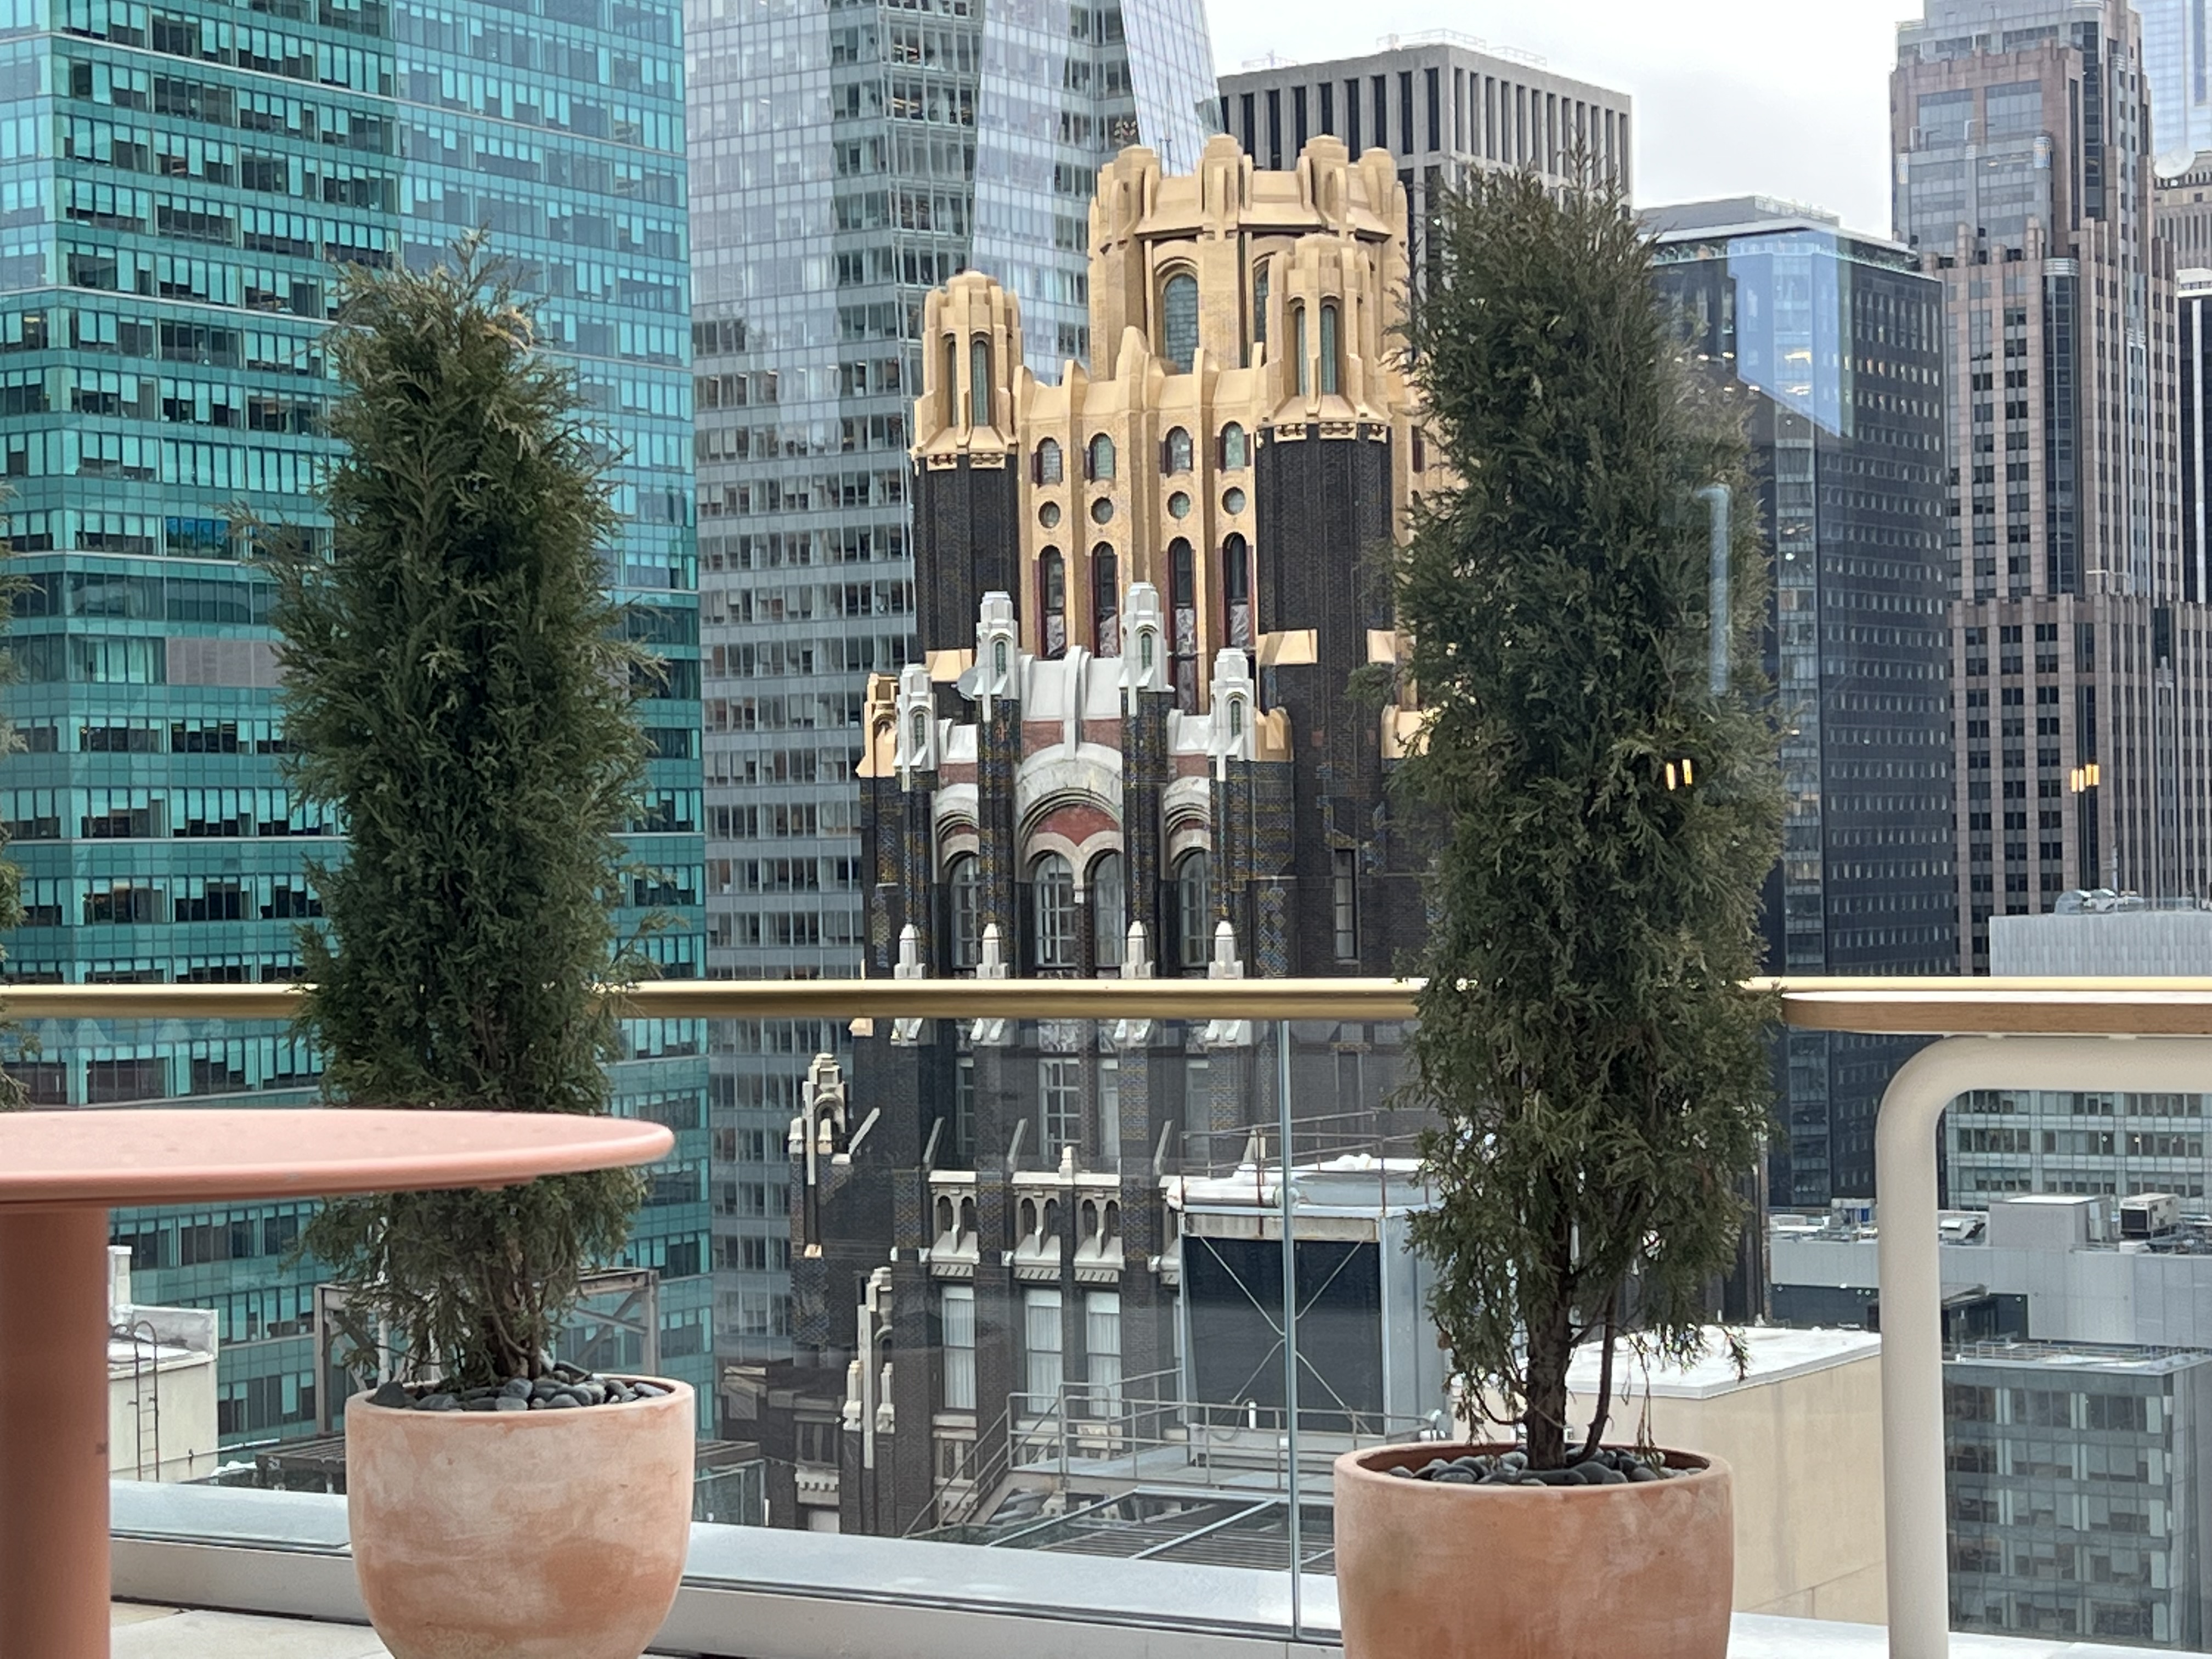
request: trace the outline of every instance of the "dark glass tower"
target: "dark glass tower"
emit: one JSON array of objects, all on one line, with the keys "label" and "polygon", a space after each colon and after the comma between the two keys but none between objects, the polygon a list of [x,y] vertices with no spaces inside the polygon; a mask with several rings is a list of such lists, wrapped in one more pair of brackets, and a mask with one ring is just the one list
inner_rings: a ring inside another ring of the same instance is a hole
[{"label": "dark glass tower", "polygon": [[[607,577],[671,672],[645,709],[655,754],[633,845],[646,866],[624,895],[629,925],[658,908],[676,921],[649,941],[669,975],[698,974],[703,939],[696,567],[688,442],[689,284],[680,25],[675,0],[532,0],[435,7],[407,0],[173,0],[157,9],[106,0],[29,0],[0,20],[0,73],[9,100],[0,158],[0,450],[8,479],[5,528],[27,582],[13,642],[23,672],[4,704],[29,752],[9,759],[5,814],[26,878],[27,925],[7,941],[11,976],[41,981],[268,981],[294,975],[295,927],[316,913],[307,862],[342,856],[341,826],[289,795],[269,586],[252,562],[257,522],[329,540],[311,490],[335,448],[325,432],[331,385],[321,342],[336,301],[335,264],[434,261],[457,232],[484,223],[546,303],[541,319],[605,422],[625,523]],[[280,1271],[299,1206],[118,1214],[147,1300],[213,1306],[222,1313],[221,1426],[231,1446],[312,1428],[318,1389],[308,1333],[313,1267]],[[81,1021],[46,1024],[23,1073],[40,1106],[73,1109],[156,1102],[301,1103],[313,1097],[316,1061],[279,1026]],[[620,1106],[676,1127],[678,1154],[656,1173],[633,1256],[660,1270],[663,1364],[703,1386],[708,1361],[704,1042],[698,1024],[633,1023],[617,1076]]]},{"label": "dark glass tower", "polygon": [[[1691,349],[1713,373],[1747,392],[1759,499],[1735,508],[1758,511],[1771,545],[1775,610],[1768,664],[1785,717],[1786,848],[1765,908],[1770,970],[1794,975],[1949,973],[1958,959],[1948,670],[1942,290],[1903,247],[1844,234],[1830,216],[1753,198],[1652,210],[1662,291],[1679,307]],[[1874,1121],[1882,1090],[1911,1042],[1794,1031],[1781,1037],[1786,1136],[1771,1167],[1772,1203],[1809,1206],[1872,1193]]]},{"label": "dark glass tower", "polygon": [[[1194,167],[1216,96],[1201,0],[1000,6],[993,0],[934,0],[918,9],[864,3],[780,10],[690,0],[690,161],[694,194],[698,487],[705,635],[709,972],[738,979],[857,975],[863,929],[856,762],[863,689],[871,672],[895,672],[913,653],[915,600],[908,459],[926,294],[965,269],[987,271],[1018,295],[1035,376],[1056,382],[1064,362],[1088,356],[1091,199],[1100,167],[1127,144],[1150,145],[1172,173]],[[726,1358],[761,1361],[789,1352],[786,1133],[811,1057],[850,1050],[842,1025],[717,1024],[713,1079],[716,1286]]]}]

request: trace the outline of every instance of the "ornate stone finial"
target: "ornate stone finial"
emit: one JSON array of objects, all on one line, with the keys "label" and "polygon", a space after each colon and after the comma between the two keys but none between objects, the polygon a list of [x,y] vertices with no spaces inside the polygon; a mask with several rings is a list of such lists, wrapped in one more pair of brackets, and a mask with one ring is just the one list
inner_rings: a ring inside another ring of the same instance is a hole
[{"label": "ornate stone finial", "polygon": [[986,592],[981,604],[976,634],[976,686],[981,713],[988,720],[994,699],[1001,696],[1018,702],[1020,663],[1016,619],[1012,598],[1002,591]]},{"label": "ornate stone finial", "polygon": [[[918,980],[928,977],[927,967],[921,958],[919,930],[915,924],[909,922],[902,927],[900,933],[898,957],[894,968],[894,977],[899,980]],[[911,1046],[919,1041],[924,1022],[919,1018],[897,1018],[893,1021],[890,1041],[896,1046]]]},{"label": "ornate stone finial", "polygon": [[1217,778],[1225,775],[1225,764],[1229,760],[1251,761],[1255,751],[1255,698],[1247,653],[1232,646],[1218,651],[1211,684],[1212,714],[1210,743]]},{"label": "ornate stone finial", "polygon": [[[1232,923],[1224,918],[1218,921],[1214,932],[1212,957],[1207,968],[1207,978],[1217,981],[1240,980],[1246,976],[1246,969],[1238,954],[1236,933]],[[1248,1020],[1231,1019],[1209,1021],[1200,1034],[1200,1042],[1208,1048],[1247,1047],[1254,1042],[1254,1025]]]},{"label": "ornate stone finial", "polygon": [[912,788],[913,773],[935,770],[939,763],[939,736],[928,668],[923,664],[908,664],[900,672],[896,697],[896,763],[902,787]]},{"label": "ornate stone finial", "polygon": [[[980,980],[1005,979],[1010,977],[1011,969],[1004,957],[1002,936],[997,921],[986,922],[981,932],[975,977]],[[971,1023],[970,1042],[978,1047],[1002,1047],[1010,1040],[1012,1022],[1004,1018],[979,1019]]]},{"label": "ornate stone finial", "polygon": [[[1141,920],[1132,920],[1128,927],[1121,975],[1124,980],[1148,980],[1154,977],[1154,965],[1149,945],[1148,932]],[[1154,1023],[1148,1019],[1126,1019],[1115,1022],[1109,1031],[1110,1040],[1118,1047],[1141,1047],[1150,1042]]]},{"label": "ornate stone finial", "polygon": [[1158,590],[1149,583],[1136,582],[1127,592],[1121,623],[1122,644],[1121,684],[1127,691],[1158,691],[1168,690],[1166,636]]}]

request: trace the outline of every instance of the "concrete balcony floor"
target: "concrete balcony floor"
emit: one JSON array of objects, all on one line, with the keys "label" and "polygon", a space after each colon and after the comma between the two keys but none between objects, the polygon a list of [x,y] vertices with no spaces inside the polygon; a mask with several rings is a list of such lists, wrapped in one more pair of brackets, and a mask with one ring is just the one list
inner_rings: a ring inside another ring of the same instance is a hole
[{"label": "concrete balcony floor", "polygon": [[[113,1610],[112,1659],[388,1659],[387,1650],[366,1626],[303,1619],[262,1617],[118,1601]],[[1887,1659],[1886,1632],[1879,1626],[1737,1615],[1729,1659]],[[1951,1645],[1952,1659],[2154,1659],[2153,1650],[2058,1640],[1954,1634]],[[1155,1650],[1143,1635],[1131,1632],[1127,1641],[1131,1659]],[[864,1650],[837,1645],[835,1650],[860,1658]],[[895,1650],[885,1649],[879,1659],[898,1659]],[[2173,1650],[2160,1650],[2160,1659],[2173,1659]],[[1328,1651],[1301,1645],[1295,1653]],[[986,1649],[976,1659],[998,1659]]]},{"label": "concrete balcony floor", "polygon": [[118,1601],[112,1606],[112,1659],[390,1659],[386,1647],[365,1626],[299,1619],[260,1617]]}]

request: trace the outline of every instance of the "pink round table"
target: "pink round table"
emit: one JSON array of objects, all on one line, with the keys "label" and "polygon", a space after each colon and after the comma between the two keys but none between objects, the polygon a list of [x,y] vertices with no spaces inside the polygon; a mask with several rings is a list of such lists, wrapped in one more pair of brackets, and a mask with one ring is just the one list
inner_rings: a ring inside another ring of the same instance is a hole
[{"label": "pink round table", "polygon": [[542,1176],[653,1162],[673,1150],[668,1128],[625,1120],[557,1115],[341,1109],[337,1109],[51,1111],[0,1114],[0,1656],[14,1659],[105,1659],[110,1650],[107,1261],[110,1206],[297,1199],[357,1193],[506,1186]]}]

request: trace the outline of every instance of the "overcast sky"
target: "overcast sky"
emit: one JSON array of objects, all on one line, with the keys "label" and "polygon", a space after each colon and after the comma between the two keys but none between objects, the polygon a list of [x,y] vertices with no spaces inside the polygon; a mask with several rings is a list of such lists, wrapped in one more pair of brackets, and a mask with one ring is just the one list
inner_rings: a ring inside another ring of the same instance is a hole
[{"label": "overcast sky", "polygon": [[1319,61],[1368,52],[1391,30],[1408,34],[1441,27],[1541,54],[1553,70],[1631,94],[1638,122],[1636,198],[1640,205],[1756,192],[1820,206],[1840,215],[1851,229],[1889,234],[1887,91],[1897,21],[1919,14],[1917,0],[1206,0],[1219,73],[1272,52],[1291,60]]}]

